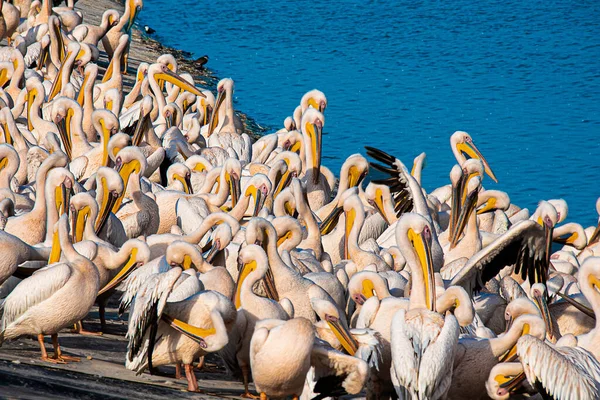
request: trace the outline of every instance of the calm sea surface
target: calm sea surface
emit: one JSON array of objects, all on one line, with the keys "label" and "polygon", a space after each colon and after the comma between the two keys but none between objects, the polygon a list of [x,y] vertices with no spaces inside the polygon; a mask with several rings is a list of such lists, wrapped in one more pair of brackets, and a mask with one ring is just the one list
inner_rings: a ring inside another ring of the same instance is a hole
[{"label": "calm sea surface", "polygon": [[468,131],[491,165],[501,183],[484,180],[485,187],[508,191],[512,201],[531,210],[540,199],[565,198],[570,206],[569,219],[588,225],[596,224],[595,200],[600,194],[600,2],[515,1],[511,0],[480,2],[462,0],[422,2],[408,1],[312,1],[276,2],[272,0],[201,1],[193,0],[170,1],[146,0],[140,22],[157,30],[155,37],[167,45],[210,57],[208,66],[220,77],[232,77],[236,83],[235,106],[272,130],[279,128],[307,90],[318,88],[329,98],[323,142],[324,164],[339,175],[339,168],[348,155],[363,151],[364,144],[380,148],[402,159],[411,168],[413,158],[423,151],[428,155],[422,181],[428,191],[449,182],[448,173],[455,162],[449,146],[449,136],[456,130]]}]

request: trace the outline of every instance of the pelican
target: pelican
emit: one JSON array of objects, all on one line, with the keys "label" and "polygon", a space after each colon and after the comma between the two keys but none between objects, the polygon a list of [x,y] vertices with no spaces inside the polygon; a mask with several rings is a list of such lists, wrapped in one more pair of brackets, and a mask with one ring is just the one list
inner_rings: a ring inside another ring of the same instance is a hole
[{"label": "pelican", "polygon": [[[110,59],[112,58],[122,36],[126,34],[130,36],[133,25],[137,16],[142,9],[143,5],[143,0],[127,0],[125,3],[125,10],[118,23],[108,30],[108,31],[102,38],[103,46]],[[127,50],[123,55],[123,70],[127,72],[128,58],[128,52],[129,46],[127,46]]]},{"label": "pelican", "polygon": [[126,368],[140,373],[147,368],[152,369],[162,365],[183,363],[188,384],[188,391],[200,392],[192,367],[192,362],[200,356],[221,350],[228,342],[228,331],[235,325],[236,311],[230,300],[215,291],[202,291],[182,301],[168,302],[169,296],[182,271],[178,266],[164,273],[151,276],[136,294],[134,306],[131,314],[127,336],[129,340],[126,364]]},{"label": "pelican", "polygon": [[450,137],[450,143],[452,151],[458,163],[461,167],[467,160],[465,155],[472,159],[478,159],[484,164],[485,172],[494,182],[499,182],[488,163],[474,143],[471,136],[467,133],[462,131],[457,131]]},{"label": "pelican", "polygon": [[[23,335],[37,335],[42,355],[42,360],[54,363],[65,363],[69,361],[80,361],[75,357],[67,356],[61,352],[58,342],[57,334],[61,329],[72,325],[86,316],[91,308],[99,289],[99,280],[97,268],[87,259],[77,253],[69,239],[68,217],[64,215],[59,219],[58,228],[61,249],[68,262],[54,264],[35,273],[30,277],[22,281],[11,293],[6,299],[3,305],[4,310],[0,327],[0,344],[5,340],[13,339]],[[51,335],[55,352],[53,357],[48,357],[43,340],[44,335]]]},{"label": "pelican", "polygon": [[396,232],[396,240],[411,270],[411,290],[408,310],[401,309],[394,315],[391,326],[392,378],[399,398],[412,398],[416,397],[441,398],[446,395],[450,387],[453,368],[453,363],[459,332],[458,320],[450,313],[444,317],[436,312],[436,300],[433,262],[431,249],[432,239],[432,231],[428,222],[425,218],[417,214],[408,213],[403,215],[399,220]]},{"label": "pelican", "polygon": [[308,198],[311,209],[318,209],[330,202],[331,192],[331,188],[321,171],[322,135],[322,131],[325,120],[323,114],[316,110],[309,107],[302,116],[301,129],[303,137],[303,141],[304,145],[307,150],[305,153],[304,180],[306,184]]}]

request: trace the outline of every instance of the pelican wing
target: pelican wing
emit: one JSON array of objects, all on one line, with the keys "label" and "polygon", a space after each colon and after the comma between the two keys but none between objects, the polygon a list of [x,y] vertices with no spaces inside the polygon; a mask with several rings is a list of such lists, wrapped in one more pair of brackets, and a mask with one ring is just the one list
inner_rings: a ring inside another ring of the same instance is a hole
[{"label": "pelican wing", "polygon": [[553,398],[558,400],[593,399],[600,398],[600,364],[587,350],[577,347],[555,347],[532,336],[524,335],[517,343],[517,353],[523,365],[528,381],[539,390],[544,398]]},{"label": "pelican wing", "polygon": [[383,352],[382,337],[380,333],[371,329],[352,329],[350,334],[355,338],[359,345],[355,357],[362,359],[367,363],[371,371],[378,371],[383,362]]},{"label": "pelican wing", "polygon": [[128,347],[127,360],[132,361],[147,340],[146,332],[151,325],[157,323],[162,314],[168,298],[172,291],[175,284],[182,272],[181,268],[175,267],[164,273],[151,275],[139,290],[135,296],[130,316],[128,329],[126,337],[129,341]]},{"label": "pelican wing", "polygon": [[363,360],[340,352],[324,344],[314,343],[311,355],[311,364],[315,369],[315,376],[317,382],[314,388],[314,393],[320,393],[319,398],[327,396],[341,396],[347,394],[356,394],[360,392],[365,385],[368,375],[368,368],[367,363]]},{"label": "pelican wing", "polygon": [[384,164],[384,165],[371,162],[370,166],[388,175],[388,178],[379,180],[373,180],[374,183],[386,185],[389,187],[392,195],[396,216],[398,217],[405,212],[409,212],[413,211],[414,205],[413,198],[413,194],[409,185],[410,174],[404,165],[396,158],[378,149],[366,145],[367,155]]},{"label": "pelican wing", "polygon": [[2,321],[0,325],[0,332],[4,331],[10,324],[14,322],[29,309],[41,303],[49,298],[66,284],[70,278],[72,273],[71,267],[67,264],[61,263],[42,270],[38,270],[35,274],[19,283],[6,299],[2,305],[3,311]]},{"label": "pelican wing", "polygon": [[121,127],[121,131],[129,134],[133,134],[133,128],[140,117],[140,103],[138,102],[120,115],[119,120],[119,126]]},{"label": "pelican wing", "polygon": [[197,274],[195,270],[190,268],[182,273],[176,282],[174,286],[172,291],[167,300],[169,302],[177,302],[185,300],[203,290],[205,289],[202,283],[198,278]]},{"label": "pelican wing", "polygon": [[544,231],[542,227],[534,221],[527,220],[518,223],[510,228],[506,233],[499,237],[490,244],[471,257],[464,267],[452,278],[450,285],[459,285],[466,289],[468,293],[478,292],[506,266],[515,265],[515,273],[520,274],[523,279],[529,277],[529,282],[546,282],[549,267],[546,262],[546,248]]},{"label": "pelican wing", "polygon": [[144,283],[154,274],[167,272],[170,268],[166,262],[160,262],[164,259],[162,257],[153,260],[147,263],[133,271],[122,284],[124,291],[119,308],[119,314],[122,315],[126,309],[130,306],[134,298]]}]

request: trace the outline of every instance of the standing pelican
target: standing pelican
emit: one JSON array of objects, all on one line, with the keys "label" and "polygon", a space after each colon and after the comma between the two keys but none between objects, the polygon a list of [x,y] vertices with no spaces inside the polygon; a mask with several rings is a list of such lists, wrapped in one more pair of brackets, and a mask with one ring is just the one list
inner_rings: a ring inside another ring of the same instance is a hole
[{"label": "standing pelican", "polygon": [[331,189],[321,170],[322,142],[322,131],[325,120],[323,114],[317,110],[310,108],[303,113],[301,127],[305,150],[304,179],[306,183],[307,193],[308,198],[311,209],[316,210],[330,202],[331,193]]},{"label": "standing pelican", "polygon": [[436,312],[436,301],[434,271],[431,248],[432,232],[427,220],[420,215],[408,213],[401,216],[396,231],[396,240],[411,271],[411,290],[408,310],[400,309],[393,318],[391,329],[392,335],[391,345],[392,351],[392,379],[395,384],[396,392],[400,399],[418,398],[437,399],[445,397],[450,387],[453,367],[453,363],[459,332],[459,326],[455,317],[449,313],[444,317]]},{"label": "standing pelican", "polygon": [[[42,355],[42,360],[57,363],[64,363],[68,361],[79,361],[79,359],[62,354],[58,342],[57,334],[60,330],[77,322],[84,318],[92,307],[99,289],[99,279],[96,267],[87,259],[75,251],[69,237],[68,222],[68,215],[63,215],[59,221],[58,228],[61,249],[68,262],[54,264],[35,273],[30,277],[22,281],[11,293],[6,299],[3,305],[4,311],[0,325],[0,344],[5,340],[16,338],[23,335],[37,335]],[[55,352],[52,358],[48,357],[43,340],[44,335],[51,335]]]}]

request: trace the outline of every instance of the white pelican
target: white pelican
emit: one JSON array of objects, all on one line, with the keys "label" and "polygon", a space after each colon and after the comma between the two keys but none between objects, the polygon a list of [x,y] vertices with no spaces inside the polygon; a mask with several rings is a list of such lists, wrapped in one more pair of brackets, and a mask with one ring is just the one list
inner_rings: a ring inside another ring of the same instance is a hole
[{"label": "white pelican", "polygon": [[331,192],[331,188],[321,170],[322,142],[322,133],[324,122],[324,115],[317,110],[310,108],[303,113],[301,127],[304,145],[307,150],[305,153],[304,178],[306,185],[308,199],[311,209],[316,210],[330,202]]},{"label": "white pelican", "polygon": [[498,181],[487,161],[475,145],[471,137],[468,133],[461,131],[457,131],[450,137],[450,143],[452,151],[459,165],[462,167],[467,160],[466,155],[472,159],[478,159],[484,164],[485,172],[490,178],[496,182]]},{"label": "white pelican", "polygon": [[[60,245],[68,262],[53,264],[35,273],[30,277],[22,281],[5,300],[3,306],[4,311],[0,325],[0,344],[5,340],[13,339],[23,335],[37,335],[42,355],[42,360],[57,363],[64,363],[68,361],[79,361],[79,359],[62,354],[58,343],[57,334],[61,329],[74,324],[82,319],[87,315],[93,304],[99,289],[99,281],[97,268],[90,261],[75,251],[69,237],[68,217],[64,215],[60,218],[58,226]],[[52,358],[47,355],[43,339],[44,335],[51,335],[55,352]]]},{"label": "white pelican", "polygon": [[399,219],[396,232],[396,240],[411,271],[411,290],[408,310],[400,309],[394,316],[391,327],[392,377],[397,395],[402,399],[415,398],[444,398],[450,387],[453,368],[453,363],[459,332],[459,325],[456,318],[450,313],[444,317],[436,312],[436,301],[434,271],[431,247],[432,243],[432,231],[427,220],[418,214],[407,213]]}]

